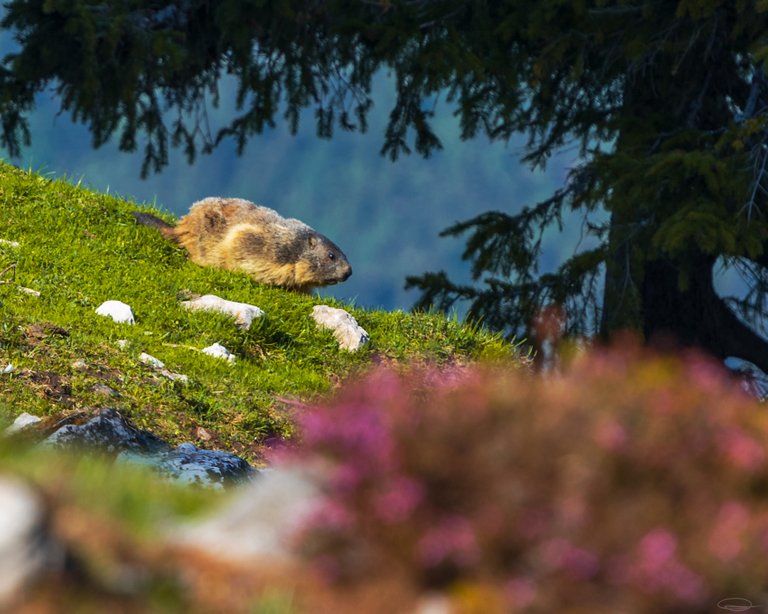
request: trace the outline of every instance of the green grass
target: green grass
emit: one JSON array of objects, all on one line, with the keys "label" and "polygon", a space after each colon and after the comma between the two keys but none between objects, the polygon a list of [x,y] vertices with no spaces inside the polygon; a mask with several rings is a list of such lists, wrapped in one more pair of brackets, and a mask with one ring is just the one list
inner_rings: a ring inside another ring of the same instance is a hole
[{"label": "green grass", "polygon": [[[233,451],[258,464],[260,444],[270,436],[291,436],[294,401],[311,402],[369,367],[382,362],[455,364],[472,360],[515,358],[516,350],[497,335],[436,314],[372,311],[258,284],[242,274],[202,267],[189,262],[184,252],[161,237],[157,231],[136,224],[130,214],[139,205],[0,163],[0,239],[19,242],[20,246],[0,245],[0,369],[10,362],[16,371],[0,376],[0,413],[6,422],[22,411],[44,415],[95,411],[105,406],[116,407],[138,425],[175,444],[189,440],[203,447]],[[339,350],[330,332],[318,330],[310,315],[313,306],[322,302],[347,309],[369,333],[372,341],[356,354]],[[179,299],[205,293],[260,306],[267,315],[247,331],[239,330],[228,316],[184,310]],[[94,312],[108,298],[128,302],[136,317],[136,325],[116,324]],[[143,351],[161,359],[169,370],[189,376],[189,384],[170,381],[138,359]],[[218,341],[239,357],[234,366],[194,351]],[[40,291],[39,298],[23,292],[21,287]],[[200,426],[208,435],[199,440]],[[117,341],[128,341],[122,349]]]}]

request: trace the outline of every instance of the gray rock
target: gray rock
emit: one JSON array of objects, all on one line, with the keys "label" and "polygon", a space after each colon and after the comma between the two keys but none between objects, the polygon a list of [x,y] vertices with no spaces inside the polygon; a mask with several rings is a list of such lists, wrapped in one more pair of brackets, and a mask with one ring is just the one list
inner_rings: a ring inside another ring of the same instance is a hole
[{"label": "gray rock", "polygon": [[168,370],[162,361],[142,351],[138,359],[143,363],[156,369],[163,376],[173,381],[178,381],[184,384],[188,384],[189,380],[188,376]]},{"label": "gray rock", "polygon": [[266,558],[272,561],[291,558],[290,540],[294,533],[313,510],[319,501],[319,489],[309,472],[302,469],[281,467],[262,471],[252,483],[237,490],[235,496],[220,510],[211,517],[191,523],[176,530],[171,536],[171,541],[201,550],[218,558],[239,562],[249,562]]},{"label": "gray rock", "polygon": [[149,468],[162,477],[181,484],[190,484],[217,489],[248,481],[257,473],[246,461],[235,455],[227,452],[203,450],[189,443],[182,444],[174,448],[151,433],[135,427],[114,409],[107,408],[86,423],[79,425],[64,425],[43,441],[43,445],[66,450],[84,450],[90,452],[101,452],[114,456],[117,465],[141,465]]},{"label": "gray rock", "polygon": [[344,310],[324,305],[318,305],[313,308],[312,317],[321,328],[326,328],[331,330],[340,347],[348,351],[356,351],[369,341],[369,335],[357,322],[353,316]]},{"label": "gray rock", "polygon": [[156,368],[161,369],[165,368],[165,364],[160,360],[144,352],[142,352],[139,357],[139,360],[143,363]]},{"label": "gray rock", "polygon": [[168,369],[160,369],[159,373],[168,379],[173,381],[177,381],[183,384],[189,384],[189,378],[187,375],[169,371]]},{"label": "gray rock", "polygon": [[82,449],[105,452],[111,454],[117,454],[122,451],[127,450],[148,453],[169,449],[170,446],[154,435],[146,431],[136,428],[117,411],[107,407],[101,411],[99,415],[83,424],[77,425],[70,424],[61,427],[43,441],[43,445],[59,449]]},{"label": "gray rock", "polygon": [[41,573],[59,568],[63,565],[63,549],[51,539],[48,530],[45,510],[42,499],[30,487],[19,481],[4,476],[0,478],[0,610],[11,611],[12,603]]},{"label": "gray rock", "polygon": [[184,443],[171,450],[149,454],[138,454],[134,452],[122,452],[116,459],[116,464],[132,464],[150,467],[162,477],[181,484],[199,486],[216,489],[222,489],[227,486],[231,486],[249,481],[257,473],[246,461],[230,453],[200,449],[190,443]]}]

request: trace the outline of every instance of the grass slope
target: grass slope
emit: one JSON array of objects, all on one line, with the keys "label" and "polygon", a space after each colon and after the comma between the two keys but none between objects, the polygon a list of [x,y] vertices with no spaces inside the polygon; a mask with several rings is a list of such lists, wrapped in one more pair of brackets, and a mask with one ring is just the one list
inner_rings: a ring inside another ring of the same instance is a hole
[{"label": "grass slope", "polygon": [[[138,425],[173,443],[190,440],[203,447],[233,451],[257,463],[262,443],[271,436],[291,436],[291,409],[312,400],[377,362],[427,362],[451,364],[468,360],[515,357],[515,349],[496,336],[434,314],[411,314],[364,310],[337,304],[351,312],[372,337],[366,348],[353,354],[339,350],[330,333],[318,330],[310,316],[313,305],[329,301],[257,284],[242,274],[200,267],[188,261],[183,251],[163,239],[156,231],[137,225],[130,214],[138,205],[0,163],[0,238],[20,245],[0,244],[0,369],[10,362],[15,368],[14,373],[0,375],[0,413],[7,422],[22,411],[55,417],[76,412],[89,413],[107,405],[121,410]],[[248,331],[240,331],[227,316],[185,311],[179,300],[204,293],[260,306],[267,314]],[[123,300],[134,309],[136,325],[116,324],[94,312],[107,299]],[[169,370],[189,376],[189,384],[171,381],[138,359],[143,351],[161,359]],[[218,341],[239,357],[235,366],[195,351]],[[40,292],[39,297],[23,292],[24,287]]]}]

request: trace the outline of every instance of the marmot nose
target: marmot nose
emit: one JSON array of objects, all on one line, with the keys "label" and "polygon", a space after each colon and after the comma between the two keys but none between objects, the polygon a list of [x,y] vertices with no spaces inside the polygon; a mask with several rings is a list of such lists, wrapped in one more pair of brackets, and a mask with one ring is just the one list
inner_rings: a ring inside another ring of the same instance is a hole
[{"label": "marmot nose", "polygon": [[351,266],[348,266],[346,271],[343,276],[342,280],[344,281],[348,279],[352,274],[352,270]]}]

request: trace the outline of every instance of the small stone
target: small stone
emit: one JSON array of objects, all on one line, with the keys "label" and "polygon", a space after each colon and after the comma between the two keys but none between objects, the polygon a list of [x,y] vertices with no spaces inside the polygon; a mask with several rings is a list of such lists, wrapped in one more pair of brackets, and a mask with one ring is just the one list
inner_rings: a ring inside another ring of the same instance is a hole
[{"label": "small stone", "polygon": [[103,303],[96,309],[96,313],[103,316],[110,317],[117,323],[123,323],[134,324],[135,322],[133,313],[129,305],[120,301],[114,300],[108,300]]},{"label": "small stone", "polygon": [[19,291],[28,295],[36,297],[40,297],[41,295],[42,294],[38,291],[30,288],[20,286],[18,289]]},{"label": "small stone", "polygon": [[200,310],[213,311],[227,314],[235,318],[236,325],[243,329],[248,329],[254,320],[264,316],[264,311],[258,307],[253,305],[226,300],[214,295],[205,295],[198,298],[180,303],[185,308],[191,310]]},{"label": "small stone", "polygon": [[158,369],[164,369],[165,365],[162,361],[146,353],[142,352],[139,357],[139,360],[144,363]]},{"label": "small stone", "polygon": [[18,248],[20,247],[20,243],[16,241],[4,239],[0,239],[0,245],[3,245],[14,248]]},{"label": "small stone", "polygon": [[124,350],[128,347],[129,343],[129,341],[124,339],[121,339],[116,342],[119,348]]},{"label": "small stone", "polygon": [[332,330],[334,336],[342,349],[349,351],[356,351],[369,341],[369,335],[357,322],[353,316],[344,310],[324,305],[318,305],[313,308],[312,317],[321,328],[326,328]]},{"label": "small stone", "polygon": [[82,372],[88,371],[88,364],[83,360],[79,359],[72,362],[70,366],[72,370]]},{"label": "small stone", "polygon": [[212,440],[214,436],[213,432],[201,426],[197,426],[194,431],[195,437],[198,441],[208,442]]},{"label": "small stone", "polygon": [[235,355],[230,352],[227,348],[218,343],[214,343],[214,344],[203,349],[202,353],[221,359],[227,360],[228,362],[233,363],[236,361]]},{"label": "small stone", "polygon": [[7,366],[3,369],[3,373],[5,374],[9,374],[12,373],[15,369],[14,365],[10,364],[5,365]]},{"label": "small stone", "polygon": [[92,387],[92,392],[99,395],[110,398],[115,397],[119,397],[120,395],[117,391],[110,387],[104,384],[97,384]]},{"label": "small stone", "polygon": [[184,384],[188,384],[189,380],[188,376],[170,371],[166,369],[160,369],[159,373],[168,379],[174,381],[178,381]]},{"label": "small stone", "polygon": [[22,431],[34,424],[41,422],[41,418],[23,411],[6,430],[5,428],[5,433],[9,435]]}]

